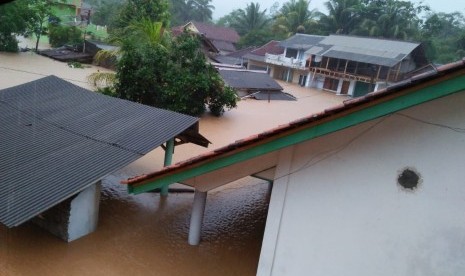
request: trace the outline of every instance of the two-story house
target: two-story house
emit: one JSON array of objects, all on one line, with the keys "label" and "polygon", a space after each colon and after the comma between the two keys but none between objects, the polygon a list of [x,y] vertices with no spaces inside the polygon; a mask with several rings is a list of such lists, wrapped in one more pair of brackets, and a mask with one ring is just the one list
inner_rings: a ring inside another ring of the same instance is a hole
[{"label": "two-story house", "polygon": [[283,53],[278,55],[269,53],[265,54],[265,63],[271,65],[269,72],[273,78],[295,83],[298,83],[304,87],[308,82],[308,69],[306,66],[306,61],[308,58],[306,51],[318,44],[326,37],[322,36],[301,34],[297,34],[279,43],[279,46],[285,49]]},{"label": "two-story house", "polygon": [[337,35],[319,36],[298,34],[281,42],[280,46],[285,48],[284,53],[280,55],[266,54],[265,62],[272,67],[269,74],[274,78],[296,83],[308,87],[312,87],[355,97],[360,96],[372,91],[376,91],[390,84],[403,80],[429,64],[421,44],[412,42],[372,38]]}]

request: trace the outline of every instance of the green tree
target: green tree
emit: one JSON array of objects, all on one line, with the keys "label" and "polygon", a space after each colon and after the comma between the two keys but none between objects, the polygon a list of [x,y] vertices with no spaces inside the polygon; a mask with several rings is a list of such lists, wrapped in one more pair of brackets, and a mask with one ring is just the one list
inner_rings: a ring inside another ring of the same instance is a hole
[{"label": "green tree", "polygon": [[452,13],[432,13],[427,16],[421,31],[421,39],[426,49],[426,53],[429,59],[436,62],[443,63],[450,62],[459,59],[463,56],[465,48],[464,40],[465,36],[465,19],[464,15],[458,12]]},{"label": "green tree", "polygon": [[91,18],[92,23],[103,26],[110,26],[117,16],[119,11],[124,3],[123,0],[102,0],[94,3],[95,11]]},{"label": "green tree", "polygon": [[72,45],[77,45],[82,43],[82,36],[81,32],[78,28],[74,26],[70,26],[60,25],[49,25],[49,42],[52,47],[60,47],[67,44]]},{"label": "green tree", "polygon": [[211,4],[211,0],[171,0],[170,12],[171,11],[173,25],[179,25],[184,24],[189,21],[208,22],[212,20],[212,14],[215,7]]},{"label": "green tree", "polygon": [[232,15],[232,21],[230,25],[232,27],[242,36],[247,34],[252,31],[257,31],[267,27],[270,20],[269,19],[266,14],[266,9],[261,11],[260,8],[260,4],[251,2],[250,4],[247,4],[246,8],[237,10],[237,12]]},{"label": "green tree", "polygon": [[192,16],[192,12],[194,8],[193,6],[193,2],[189,0],[188,1],[184,0],[171,0],[170,3],[171,21],[174,26],[176,26],[184,24],[190,20],[191,20]]},{"label": "green tree", "polygon": [[359,22],[360,18],[360,0],[330,0],[324,3],[328,11],[328,14],[321,14],[319,21],[319,23],[323,30],[324,34],[349,34],[355,29]]},{"label": "green tree", "polygon": [[34,34],[36,38],[35,51],[37,52],[40,39],[42,34],[44,34],[44,25],[51,14],[52,16],[51,7],[49,1],[43,0],[31,0],[28,6],[30,10],[31,16],[28,22],[28,29]]},{"label": "green tree", "polygon": [[104,88],[100,90],[106,94],[112,94],[118,97],[141,103],[171,110],[195,116],[201,115],[208,107],[213,114],[218,116],[222,114],[226,108],[233,108],[236,104],[236,97],[234,92],[229,88],[225,86],[217,71],[208,63],[201,49],[200,41],[197,36],[185,33],[173,40],[164,30],[161,23],[153,22],[148,19],[144,19],[139,22],[134,22],[123,31],[124,35],[118,42],[121,48],[117,65],[117,72],[115,77],[108,74],[92,74],[89,79],[95,83],[113,82],[111,91]]},{"label": "green tree", "polygon": [[272,33],[270,28],[267,28],[263,29],[253,30],[241,37],[238,43],[238,47],[241,48],[245,48],[251,46],[261,46],[267,43],[272,40],[278,40],[283,39]]},{"label": "green tree", "polygon": [[199,116],[205,112],[206,105],[214,115],[219,116],[223,113],[225,108],[229,109],[236,106],[236,95],[230,88],[226,87],[223,81],[213,66],[207,63],[205,56],[201,50],[200,41],[197,36],[186,33],[184,33],[176,38],[173,44],[170,55],[170,65],[167,74],[168,84],[165,91],[166,97],[165,108],[175,111],[195,116]]},{"label": "green tree", "polygon": [[0,6],[0,51],[18,52],[18,42],[15,37],[16,35],[20,35],[24,34],[28,30],[29,22],[31,16],[31,12],[28,6],[28,2],[23,0],[19,0],[17,1],[11,2]]},{"label": "green tree", "polygon": [[122,36],[122,31],[128,26],[132,23],[139,21],[145,18],[155,22],[161,22],[164,28],[165,27],[169,26],[170,13],[169,12],[169,3],[165,0],[129,0],[123,5],[122,5],[117,14],[118,14],[116,18],[112,23],[110,30],[110,34],[113,34],[115,37]]},{"label": "green tree", "polygon": [[191,0],[187,2],[192,3],[193,7],[194,7],[192,17],[193,20],[203,22],[208,22],[212,20],[212,16],[213,10],[216,8],[212,5],[211,4],[211,0]]},{"label": "green tree", "polygon": [[216,25],[226,27],[231,27],[232,22],[233,22],[235,17],[238,16],[239,12],[239,9],[235,9],[237,10],[234,10],[228,14],[222,17],[217,20]]},{"label": "green tree", "polygon": [[421,19],[417,16],[428,9],[428,7],[421,5],[416,5],[408,1],[388,0],[362,0],[361,13],[362,21],[354,32],[355,33],[360,35],[380,37],[385,38],[393,38],[406,40],[416,38],[419,33],[421,23]]},{"label": "green tree", "polygon": [[288,2],[284,3],[276,17],[273,27],[274,31],[281,33],[288,37],[298,32],[303,33],[309,33],[317,26],[317,22],[315,19],[318,14],[315,9],[310,10],[310,1],[302,0],[291,0]]}]

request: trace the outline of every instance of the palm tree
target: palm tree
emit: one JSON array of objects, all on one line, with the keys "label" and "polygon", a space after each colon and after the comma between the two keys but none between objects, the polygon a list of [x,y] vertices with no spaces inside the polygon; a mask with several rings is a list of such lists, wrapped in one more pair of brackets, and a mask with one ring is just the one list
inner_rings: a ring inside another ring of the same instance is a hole
[{"label": "palm tree", "polygon": [[[151,47],[157,47],[168,48],[170,45],[170,38],[168,33],[166,32],[162,22],[154,22],[147,18],[143,18],[142,20],[133,22],[123,30],[122,34],[117,36],[114,35],[110,37],[110,42],[119,46],[117,50],[100,50],[95,57],[96,62],[102,61],[109,58],[118,59],[129,46],[136,45],[145,45]],[[112,86],[116,80],[115,73],[109,72],[95,72],[88,76],[88,80],[96,87],[105,87]],[[132,46],[131,50],[135,50]]]},{"label": "palm tree", "polygon": [[355,33],[364,35],[388,38],[406,39],[413,38],[419,31],[419,26],[421,21],[418,17],[418,14],[424,10],[424,6],[415,6],[410,2],[391,0],[381,1],[371,0],[363,9],[365,12],[365,18],[355,31]]},{"label": "palm tree", "polygon": [[319,22],[324,29],[328,34],[334,33],[341,34],[350,34],[354,30],[358,23],[360,18],[360,0],[330,0],[324,3],[328,11],[328,15],[322,14]]},{"label": "palm tree", "polygon": [[316,9],[311,10],[309,9],[310,1],[302,0],[291,0],[285,3],[280,10],[276,18],[274,26],[275,31],[281,32],[286,34],[286,36],[290,36],[298,32],[309,32],[312,26],[316,25],[315,16],[316,18],[317,13]]},{"label": "palm tree", "polygon": [[188,6],[192,6],[194,9],[192,15],[192,19],[202,22],[207,22],[212,20],[212,15],[213,11],[215,8],[214,6],[210,4],[211,0],[188,0],[187,3]]},{"label": "palm tree", "polygon": [[258,30],[262,29],[269,23],[269,19],[266,14],[266,9],[260,12],[260,4],[251,2],[250,4],[247,4],[246,8],[237,10],[232,19],[231,27],[235,28],[238,33],[242,36],[254,30]]}]

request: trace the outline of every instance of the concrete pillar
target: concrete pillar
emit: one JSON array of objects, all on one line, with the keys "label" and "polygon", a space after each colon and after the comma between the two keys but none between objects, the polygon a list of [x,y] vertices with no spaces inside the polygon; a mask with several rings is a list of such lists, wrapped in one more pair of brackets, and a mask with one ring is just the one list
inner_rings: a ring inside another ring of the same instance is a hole
[{"label": "concrete pillar", "polygon": [[79,238],[95,231],[97,227],[98,222],[99,206],[101,186],[100,181],[94,185],[92,185],[84,190],[71,202],[71,206],[69,222],[68,235],[68,242]]},{"label": "concrete pillar", "polygon": [[[174,149],[174,137],[166,142],[165,154],[164,161],[164,165],[165,167],[171,165],[172,163],[172,157]],[[160,194],[163,196],[167,196],[168,194],[169,185],[165,185],[161,187],[161,189]]]},{"label": "concrete pillar", "polygon": [[188,242],[191,245],[198,245],[200,241],[201,231],[203,220],[207,195],[207,192],[203,192],[196,190],[195,191],[191,217],[190,224]]}]

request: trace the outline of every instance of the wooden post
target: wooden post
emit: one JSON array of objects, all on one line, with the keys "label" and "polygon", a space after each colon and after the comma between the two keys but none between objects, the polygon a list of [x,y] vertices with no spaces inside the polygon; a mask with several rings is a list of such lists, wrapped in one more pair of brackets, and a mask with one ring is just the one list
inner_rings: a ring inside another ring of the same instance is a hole
[{"label": "wooden post", "polygon": [[395,81],[397,82],[398,81],[398,77],[400,72],[401,66],[401,62],[399,62],[398,67],[396,74]]},{"label": "wooden post", "polygon": [[380,80],[379,79],[380,72],[381,68],[381,65],[379,65],[378,72],[377,71],[376,81]]}]

